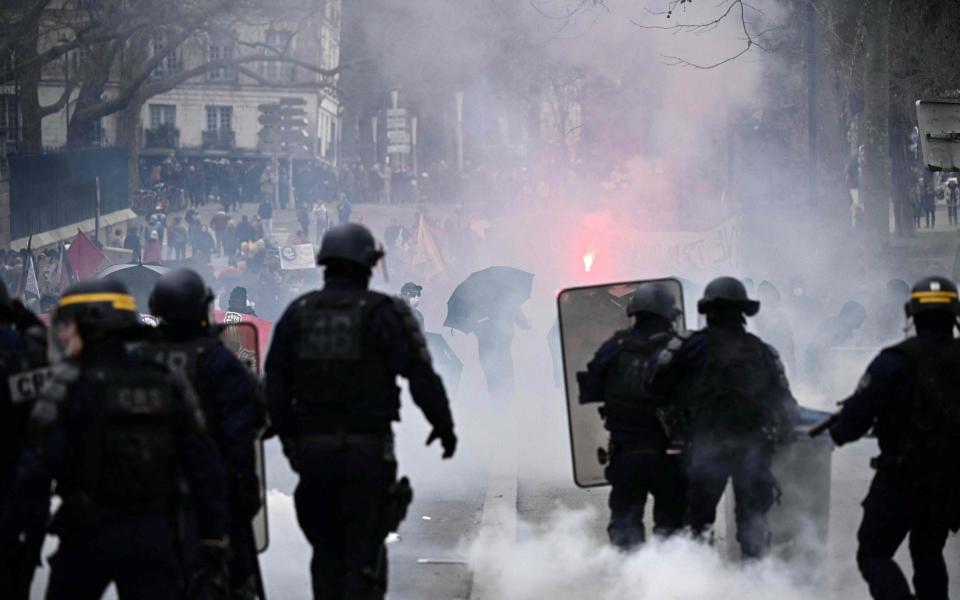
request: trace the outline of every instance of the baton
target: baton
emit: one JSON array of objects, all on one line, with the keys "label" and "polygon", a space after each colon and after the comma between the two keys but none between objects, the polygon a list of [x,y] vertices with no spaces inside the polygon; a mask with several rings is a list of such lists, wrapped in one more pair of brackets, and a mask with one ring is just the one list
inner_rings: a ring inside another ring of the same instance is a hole
[{"label": "baton", "polygon": [[811,428],[808,432],[809,437],[813,438],[817,437],[823,433],[839,420],[839,413],[835,413],[820,423]]}]

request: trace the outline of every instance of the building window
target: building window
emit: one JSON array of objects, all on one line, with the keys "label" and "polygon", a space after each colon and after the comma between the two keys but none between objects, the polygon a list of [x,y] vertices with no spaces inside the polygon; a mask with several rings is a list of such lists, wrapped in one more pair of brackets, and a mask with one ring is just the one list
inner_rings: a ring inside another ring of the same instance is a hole
[{"label": "building window", "polygon": [[[262,63],[261,70],[263,77],[269,80],[284,83],[296,81],[295,65],[277,60],[267,60]],[[292,55],[293,45],[293,33],[289,31],[277,30],[267,30],[265,43],[269,49],[266,56],[275,56],[279,54],[287,56]]]},{"label": "building window", "polygon": [[206,106],[206,126],[208,131],[227,131],[232,130],[232,107],[228,106]]},{"label": "building window", "polygon": [[159,32],[151,38],[150,49],[151,58],[162,52],[168,51],[154,69],[152,73],[154,77],[161,77],[182,71],[182,64],[179,46],[170,50],[168,49],[171,39],[165,32]]},{"label": "building window", "polygon": [[150,129],[158,129],[162,126],[176,127],[176,106],[163,104],[149,104]]},{"label": "building window", "polygon": [[[208,62],[214,62],[224,60],[232,60],[234,57],[234,46],[231,40],[215,40],[213,39],[209,41],[207,48],[207,56]],[[235,69],[227,67],[223,67],[209,71],[208,78],[211,81],[230,81],[235,80],[237,74]]]},{"label": "building window", "polygon": [[16,142],[18,137],[19,123],[18,107],[17,96],[12,94],[0,94],[0,134],[9,142]]},{"label": "building window", "polygon": [[[0,72],[12,71],[16,63],[14,49],[15,44],[10,44],[5,51],[0,51]],[[0,23],[0,46],[2,46],[16,35],[16,29],[13,23],[4,21]]]}]

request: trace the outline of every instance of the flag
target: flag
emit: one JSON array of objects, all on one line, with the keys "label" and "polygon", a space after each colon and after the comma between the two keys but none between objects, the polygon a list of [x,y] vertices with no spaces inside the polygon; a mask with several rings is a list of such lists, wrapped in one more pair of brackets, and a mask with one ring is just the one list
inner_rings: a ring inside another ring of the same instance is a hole
[{"label": "flag", "polygon": [[77,234],[66,253],[66,260],[68,267],[68,271],[72,271],[71,278],[73,283],[91,278],[98,272],[106,259],[104,255],[83,232],[78,229]]},{"label": "flag", "polygon": [[421,269],[426,279],[430,279],[447,276],[446,265],[438,249],[429,225],[425,216],[421,214],[419,223],[414,235],[412,248],[413,252],[411,263],[413,267]]},{"label": "flag", "polygon": [[[58,263],[56,269],[55,274],[50,277],[51,289],[47,292],[57,294],[61,293],[75,282],[75,277],[67,255],[67,250],[64,243],[60,242],[58,246]],[[56,289],[53,288],[56,284]]]},{"label": "flag", "polygon": [[35,300],[41,297],[32,253],[27,255],[27,265],[25,269],[26,275],[20,296],[23,301],[30,300],[29,296],[33,296]]},{"label": "flag", "polygon": [[28,239],[28,244],[26,250],[21,253],[23,260],[21,274],[18,280],[17,291],[17,297],[22,298],[25,293],[32,258],[32,235],[30,235]]}]

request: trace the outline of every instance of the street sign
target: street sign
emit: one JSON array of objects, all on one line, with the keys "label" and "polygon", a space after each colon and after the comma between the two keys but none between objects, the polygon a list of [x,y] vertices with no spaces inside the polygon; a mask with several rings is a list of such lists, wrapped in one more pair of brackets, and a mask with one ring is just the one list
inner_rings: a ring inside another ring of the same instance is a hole
[{"label": "street sign", "polygon": [[281,104],[261,104],[257,106],[258,111],[266,113],[271,112],[278,112],[281,108]]},{"label": "street sign", "polygon": [[387,130],[387,136],[388,144],[410,144],[411,138],[409,132],[404,130]]},{"label": "street sign", "polygon": [[398,129],[406,129],[407,125],[406,117],[387,117],[387,130]]},{"label": "street sign", "polygon": [[386,115],[388,119],[393,118],[391,117],[398,118],[406,118],[407,113],[406,109],[400,108],[390,108],[386,110]]},{"label": "street sign", "polygon": [[395,144],[387,146],[387,154],[407,154],[411,153],[411,148],[410,144]]},{"label": "street sign", "polygon": [[307,104],[307,102],[304,98],[300,97],[281,97],[280,100],[280,104],[287,106],[303,106]]},{"label": "street sign", "polygon": [[307,115],[306,111],[300,108],[294,107],[283,107],[278,113],[284,118],[289,118],[304,117]]},{"label": "street sign", "polygon": [[258,118],[258,122],[262,125],[267,126],[274,126],[279,124],[281,119],[280,115],[277,113],[272,113],[268,112],[268,113],[261,114]]}]

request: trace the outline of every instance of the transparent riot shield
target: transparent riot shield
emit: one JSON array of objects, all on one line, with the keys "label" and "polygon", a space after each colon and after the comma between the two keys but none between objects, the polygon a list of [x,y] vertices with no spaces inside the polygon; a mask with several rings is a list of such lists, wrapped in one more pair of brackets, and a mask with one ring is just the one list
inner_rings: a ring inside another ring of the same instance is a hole
[{"label": "transparent riot shield", "polygon": [[562,290],[558,297],[558,313],[564,377],[575,483],[582,488],[607,485],[604,471],[607,458],[608,434],[603,425],[599,403],[581,404],[577,374],[584,371],[598,349],[618,331],[631,327],[631,320],[626,313],[627,305],[634,290],[642,283],[658,283],[674,294],[680,314],[675,324],[677,331],[685,330],[682,284],[676,279],[660,279],[616,283]]},{"label": "transparent riot shield", "polygon": [[[259,336],[257,328],[252,323],[242,322],[236,322],[220,326],[220,339],[250,370],[254,377],[259,381],[262,365],[259,354]],[[255,446],[256,468],[260,486],[261,508],[253,522],[254,534],[257,551],[261,553],[265,551],[269,544],[269,535],[267,513],[266,479],[263,440],[258,437]]]}]

